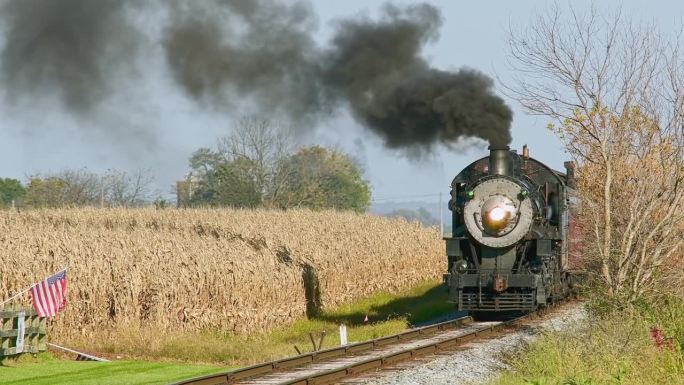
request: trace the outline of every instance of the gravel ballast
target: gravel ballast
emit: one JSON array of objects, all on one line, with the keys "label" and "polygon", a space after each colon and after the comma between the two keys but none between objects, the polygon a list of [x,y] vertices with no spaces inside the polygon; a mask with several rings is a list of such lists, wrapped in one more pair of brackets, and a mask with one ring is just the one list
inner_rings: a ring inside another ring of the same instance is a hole
[{"label": "gravel ballast", "polygon": [[368,377],[368,380],[363,382],[370,385],[467,384],[484,384],[491,380],[502,371],[509,368],[505,362],[504,357],[539,336],[543,331],[566,330],[573,327],[587,316],[581,303],[566,307],[548,315],[548,319],[534,324],[500,338],[473,343],[464,350],[455,352],[453,354],[437,356],[427,362],[409,365],[405,368],[374,375]]}]

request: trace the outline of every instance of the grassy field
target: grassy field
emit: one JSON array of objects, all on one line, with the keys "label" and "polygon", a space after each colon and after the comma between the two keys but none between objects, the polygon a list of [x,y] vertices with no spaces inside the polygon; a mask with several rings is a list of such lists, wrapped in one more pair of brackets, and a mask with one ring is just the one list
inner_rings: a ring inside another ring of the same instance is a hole
[{"label": "grassy field", "polygon": [[219,366],[197,365],[186,365],[137,361],[123,361],[107,363],[57,360],[46,354],[41,354],[38,358],[5,364],[0,367],[0,382],[4,385],[22,385],[26,384],[39,385],[69,384],[74,385],[161,385],[184,379],[227,370]]},{"label": "grassy field", "polygon": [[[128,359],[160,359],[233,365],[243,365],[293,355],[295,345],[303,352],[313,350],[308,333],[313,333],[318,343],[321,332],[326,331],[323,347],[339,346],[338,326],[342,323],[348,325],[348,337],[350,341],[361,341],[400,332],[410,326],[453,311],[453,305],[446,302],[446,292],[439,281],[433,280],[422,283],[398,294],[379,292],[374,295],[324,311],[311,319],[301,318],[289,326],[278,328],[269,332],[244,335],[209,331],[201,332],[170,333],[160,340],[156,334],[118,333],[126,338],[93,341],[90,346],[97,351],[104,352],[110,356],[121,356]],[[367,314],[369,319],[368,323],[363,322]]]},{"label": "grassy field", "polygon": [[[293,324],[267,333],[235,336],[218,333],[182,334],[167,337],[161,345],[149,344],[143,336],[128,335],[130,339],[120,340],[115,344],[100,347],[108,357],[122,356],[124,360],[110,363],[100,363],[57,360],[44,355],[35,360],[5,361],[0,368],[0,384],[76,384],[80,385],[101,384],[164,384],[181,379],[228,370],[233,367],[294,355],[296,344],[302,352],[313,350],[308,334],[313,333],[318,337],[321,331],[326,330],[328,334],[324,340],[323,348],[339,345],[338,327],[341,322],[348,325],[349,341],[361,341],[400,332],[413,325],[453,312],[453,305],[446,303],[446,291],[438,281],[428,281],[397,294],[382,292],[357,301],[345,304],[323,312],[313,319],[300,319]],[[157,358],[166,362],[148,362]],[[367,314],[369,319],[368,324],[363,321]],[[141,357],[145,357],[146,361],[136,361]]]}]

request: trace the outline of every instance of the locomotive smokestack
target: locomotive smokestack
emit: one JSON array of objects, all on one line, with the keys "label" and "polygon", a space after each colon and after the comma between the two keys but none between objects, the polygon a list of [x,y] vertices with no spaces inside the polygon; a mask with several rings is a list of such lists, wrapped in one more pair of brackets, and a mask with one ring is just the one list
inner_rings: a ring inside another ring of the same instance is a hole
[{"label": "locomotive smokestack", "polygon": [[489,162],[489,175],[497,175],[512,176],[512,163],[510,153],[510,148],[507,146],[496,146],[492,145],[488,147],[490,151]]}]

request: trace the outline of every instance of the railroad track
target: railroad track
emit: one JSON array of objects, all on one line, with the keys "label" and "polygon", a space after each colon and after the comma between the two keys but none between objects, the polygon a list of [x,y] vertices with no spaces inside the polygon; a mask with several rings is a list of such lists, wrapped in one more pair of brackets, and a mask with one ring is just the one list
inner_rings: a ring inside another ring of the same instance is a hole
[{"label": "railroad track", "polygon": [[400,362],[455,349],[467,343],[477,340],[492,337],[518,327],[524,323],[538,317],[534,312],[526,315],[505,321],[485,322],[476,322],[469,316],[407,331],[402,333],[367,341],[255,365],[223,373],[210,375],[178,382],[172,385],[282,385],[286,384],[309,385],[331,384],[355,377],[362,373],[383,368],[391,367]]}]

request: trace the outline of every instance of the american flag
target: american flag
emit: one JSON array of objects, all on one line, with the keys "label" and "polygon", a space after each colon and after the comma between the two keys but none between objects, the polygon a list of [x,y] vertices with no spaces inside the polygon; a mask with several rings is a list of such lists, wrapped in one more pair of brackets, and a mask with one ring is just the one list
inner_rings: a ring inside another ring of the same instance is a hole
[{"label": "american flag", "polygon": [[65,269],[47,278],[43,281],[34,285],[30,290],[34,308],[40,317],[51,317],[64,308],[66,304],[67,281],[66,276],[66,269]]}]

